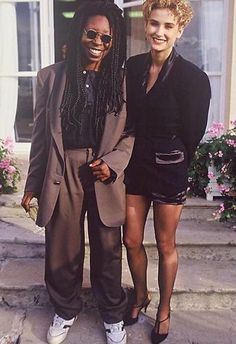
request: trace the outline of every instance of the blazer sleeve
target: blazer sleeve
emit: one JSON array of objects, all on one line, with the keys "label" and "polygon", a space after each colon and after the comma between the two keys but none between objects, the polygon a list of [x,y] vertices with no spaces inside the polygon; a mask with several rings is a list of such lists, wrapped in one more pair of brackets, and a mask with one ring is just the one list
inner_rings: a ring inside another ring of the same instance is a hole
[{"label": "blazer sleeve", "polygon": [[209,80],[207,75],[203,72],[199,70],[192,78],[191,82],[187,85],[185,85],[185,91],[181,98],[182,107],[181,114],[181,136],[186,148],[188,157],[188,163],[190,164],[199,143],[205,133],[208,117],[208,113],[211,95],[211,90]]},{"label": "blazer sleeve", "polygon": [[118,143],[112,152],[109,153],[102,157],[101,158],[108,166],[111,170],[115,172],[115,175],[113,175],[113,181],[121,176],[127,166],[130,159],[133,147],[134,141],[134,137],[127,133],[128,132],[123,132],[120,139]]},{"label": "blazer sleeve", "polygon": [[123,131],[118,142],[112,151],[108,153],[101,157],[101,158],[108,166],[113,172],[112,175],[112,181],[115,181],[115,179],[122,175],[129,162],[132,153],[134,142],[134,132],[133,121],[127,116],[126,107],[126,102],[125,102],[122,110],[119,116],[123,117],[124,116],[126,117],[125,126]]},{"label": "blazer sleeve", "polygon": [[27,191],[34,192],[37,197],[40,195],[43,183],[45,172],[47,160],[46,147],[46,103],[48,95],[48,91],[43,79],[40,71],[37,76],[36,97],[36,103],[34,113],[34,124],[33,128],[31,148],[29,162],[29,166],[28,173],[25,186],[25,192]]}]

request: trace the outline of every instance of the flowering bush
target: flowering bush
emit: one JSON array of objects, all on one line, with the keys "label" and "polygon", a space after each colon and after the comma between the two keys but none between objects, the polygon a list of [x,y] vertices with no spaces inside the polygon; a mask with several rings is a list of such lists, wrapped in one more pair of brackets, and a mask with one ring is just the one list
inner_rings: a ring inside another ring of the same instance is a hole
[{"label": "flowering bush", "polygon": [[213,215],[221,221],[230,220],[228,219],[236,220],[236,121],[231,122],[233,128],[224,133],[224,126],[220,123],[214,123],[212,127],[207,132],[206,141],[201,143],[200,144],[196,152],[195,157],[190,167],[189,174],[189,194],[193,195],[204,196],[211,191],[209,181],[213,179],[216,181],[218,190],[223,197],[220,209]]},{"label": "flowering bush", "polygon": [[6,139],[0,139],[0,193],[12,193],[16,191],[16,187],[17,183],[20,179],[20,172],[17,166],[16,167],[16,162],[13,156],[13,142],[11,138],[7,137]]}]

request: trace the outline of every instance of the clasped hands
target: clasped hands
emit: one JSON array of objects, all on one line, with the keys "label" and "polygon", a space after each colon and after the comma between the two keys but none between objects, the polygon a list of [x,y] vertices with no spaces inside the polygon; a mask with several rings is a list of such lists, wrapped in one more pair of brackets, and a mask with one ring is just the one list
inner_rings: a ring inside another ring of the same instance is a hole
[{"label": "clasped hands", "polygon": [[91,168],[93,176],[98,180],[102,182],[106,181],[108,179],[111,177],[111,171],[107,164],[102,160],[100,159],[98,159],[89,164],[90,169]]}]

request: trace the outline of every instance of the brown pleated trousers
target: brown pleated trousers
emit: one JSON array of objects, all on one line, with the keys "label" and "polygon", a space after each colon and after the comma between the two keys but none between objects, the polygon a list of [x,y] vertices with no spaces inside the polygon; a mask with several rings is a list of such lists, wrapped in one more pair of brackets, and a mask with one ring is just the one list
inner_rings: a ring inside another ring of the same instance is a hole
[{"label": "brown pleated trousers", "polygon": [[102,320],[108,323],[115,323],[122,320],[126,307],[126,297],[121,285],[121,257],[122,253],[121,244],[121,234],[120,227],[111,228],[104,225],[101,221],[98,213],[97,204],[94,188],[94,180],[87,163],[93,159],[92,149],[65,150],[65,172],[56,206],[52,217],[46,229],[45,283],[52,303],[57,314],[65,319],[70,319],[79,313],[81,306],[80,296],[83,278],[84,244],[84,224],[85,214],[87,211],[88,225],[88,230],[90,246],[90,276],[92,288],[97,301]]}]

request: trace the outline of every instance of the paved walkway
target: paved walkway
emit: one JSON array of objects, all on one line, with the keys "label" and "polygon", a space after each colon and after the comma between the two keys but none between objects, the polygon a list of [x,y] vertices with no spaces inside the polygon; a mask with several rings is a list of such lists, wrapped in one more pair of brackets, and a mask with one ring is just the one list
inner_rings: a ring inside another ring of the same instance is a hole
[{"label": "paved walkway", "polygon": [[[193,311],[182,312],[172,312],[171,317],[171,330],[167,340],[163,343],[170,344],[235,344],[236,332],[236,311],[229,311],[201,312]],[[44,344],[48,327],[52,319],[53,315],[52,309],[48,307],[44,309],[36,308],[27,310],[0,308],[0,344]],[[103,325],[99,315],[93,310],[80,314],[78,321],[74,324],[67,337],[66,344],[104,344],[106,343]],[[128,344],[151,344],[149,336],[154,323],[152,311],[149,316],[141,315],[138,323],[131,327],[127,327],[128,339]],[[20,338],[18,342],[16,338]]]}]

